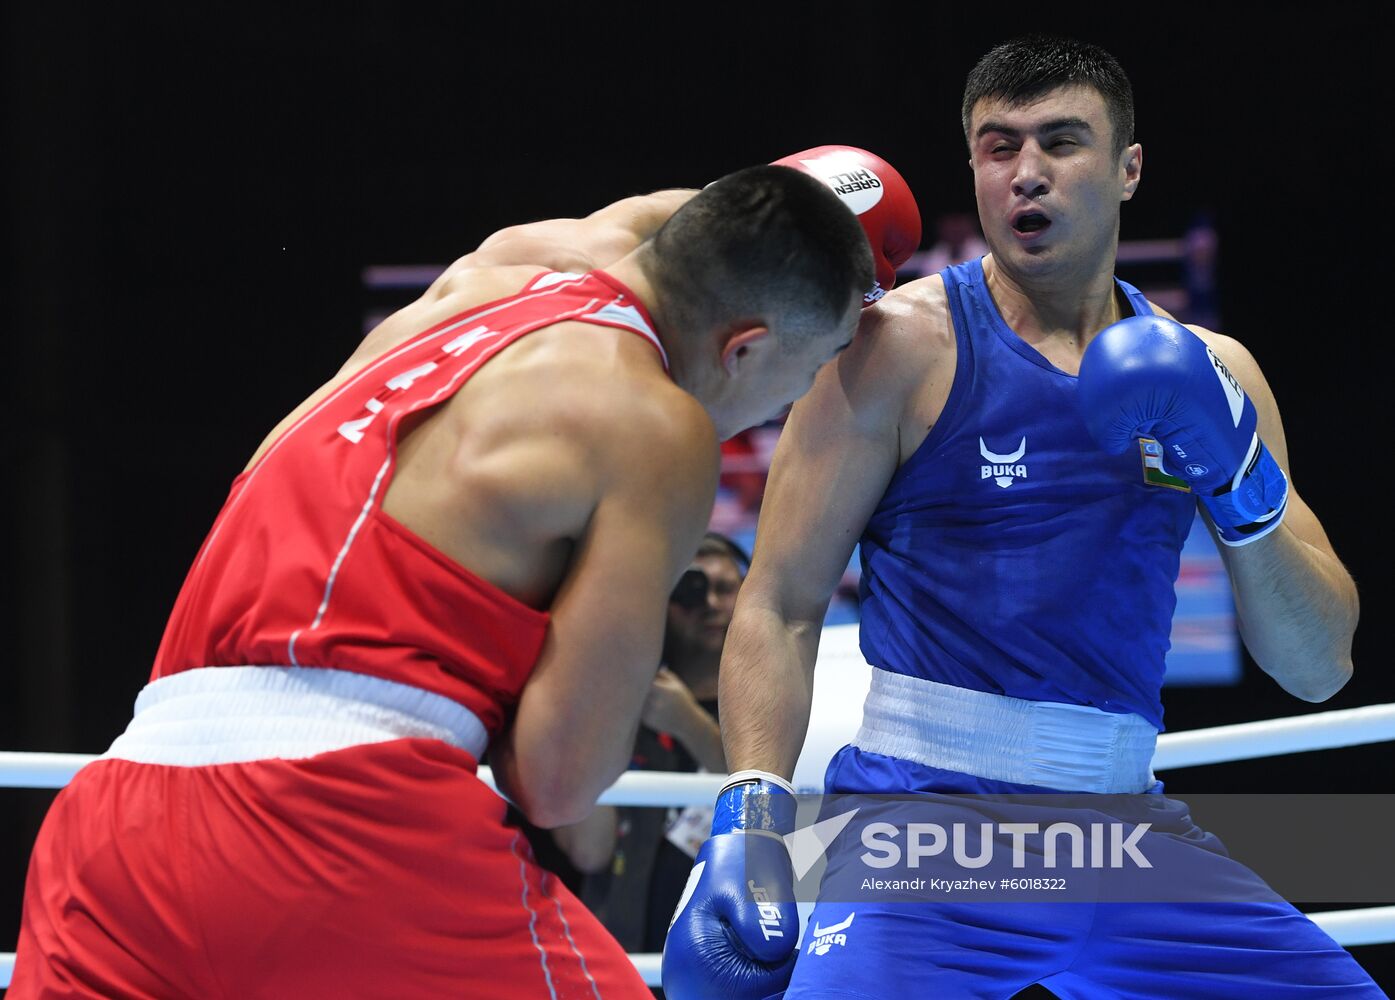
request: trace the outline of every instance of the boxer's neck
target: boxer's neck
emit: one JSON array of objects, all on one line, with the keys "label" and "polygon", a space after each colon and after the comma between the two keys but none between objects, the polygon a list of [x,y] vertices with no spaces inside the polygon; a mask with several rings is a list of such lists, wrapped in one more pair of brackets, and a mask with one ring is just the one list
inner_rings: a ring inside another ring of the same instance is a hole
[{"label": "boxer's neck", "polygon": [[1111,256],[1107,266],[1094,267],[1083,273],[1051,281],[1036,281],[1013,273],[990,255],[984,261],[985,281],[1000,314],[1009,327],[1024,341],[1035,346],[1043,342],[1061,340],[1070,342],[1080,349],[1100,330],[1121,318],[1120,307],[1116,298]]}]

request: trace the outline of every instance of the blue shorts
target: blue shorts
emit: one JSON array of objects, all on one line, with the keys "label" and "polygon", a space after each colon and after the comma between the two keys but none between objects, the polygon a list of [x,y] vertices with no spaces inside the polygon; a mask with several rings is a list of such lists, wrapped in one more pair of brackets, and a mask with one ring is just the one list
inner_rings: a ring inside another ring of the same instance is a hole
[{"label": "blue shorts", "polygon": [[[1029,985],[1040,983],[1065,1000],[1104,998],[1336,998],[1381,998],[1385,996],[1351,956],[1299,911],[1268,889],[1255,873],[1227,857],[1218,840],[1194,826],[1182,803],[1161,813],[1178,818],[1166,835],[1203,853],[1207,871],[1242,889],[1236,902],[1069,902],[833,901],[823,896],[812,912],[786,1000],[930,997],[961,998],[1008,998]],[[1047,791],[939,770],[847,747],[833,758],[825,779],[829,794],[945,793],[1009,795]],[[831,855],[825,890],[837,859]]]}]

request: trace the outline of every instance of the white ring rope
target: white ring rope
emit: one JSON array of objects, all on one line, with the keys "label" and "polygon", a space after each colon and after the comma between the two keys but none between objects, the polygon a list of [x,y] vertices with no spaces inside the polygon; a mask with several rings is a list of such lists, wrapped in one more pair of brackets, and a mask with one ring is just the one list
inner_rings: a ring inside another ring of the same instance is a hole
[{"label": "white ring rope", "polygon": [[1154,769],[1162,770],[1395,740],[1395,704],[1384,704],[1167,734],[1159,736],[1154,762]]},{"label": "white ring rope", "polygon": [[[1154,762],[1156,770],[1193,766],[1395,740],[1395,704],[1387,704],[1160,735]],[[632,771],[623,774],[599,799],[600,804],[631,806],[667,806],[708,805],[726,780],[723,775]],[[55,753],[0,752],[0,788],[62,788],[81,767],[99,758],[95,755]],[[1315,913],[1308,916],[1344,947],[1395,942],[1395,905]],[[660,954],[646,953],[629,956],[648,985],[659,986]],[[14,965],[13,953],[0,953],[0,988],[8,987]],[[495,788],[489,767],[480,767],[479,778]]]},{"label": "white ring rope", "polygon": [[1323,911],[1308,913],[1309,918],[1343,947],[1395,942],[1395,905],[1336,911]]},{"label": "white ring rope", "polygon": [[[1163,770],[1395,740],[1395,704],[1385,704],[1160,735],[1154,762],[1155,769]],[[724,782],[724,775],[631,771],[622,775],[599,799],[600,804],[631,806],[681,806],[710,804]],[[0,752],[0,787],[31,788],[62,788],[82,766],[98,758],[94,755],[20,752]],[[489,767],[480,767],[479,777],[493,788],[493,779]]]},{"label": "white ring rope", "polygon": [[0,752],[0,787],[23,788],[60,788],[66,785],[83,766],[98,759],[97,755],[84,754],[52,753]]},{"label": "white ring rope", "polygon": [[[1342,947],[1350,947],[1395,941],[1395,905],[1351,910],[1315,912],[1307,915]],[[661,986],[661,953],[630,953],[628,957],[648,986]],[[14,953],[0,953],[0,989],[7,987],[11,979],[15,961]]]}]

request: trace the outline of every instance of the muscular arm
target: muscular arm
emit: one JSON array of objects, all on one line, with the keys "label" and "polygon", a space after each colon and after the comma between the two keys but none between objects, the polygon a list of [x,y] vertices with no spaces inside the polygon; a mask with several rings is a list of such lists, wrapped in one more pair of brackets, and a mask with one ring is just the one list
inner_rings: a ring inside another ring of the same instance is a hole
[{"label": "muscular arm", "polygon": [[592,874],[603,870],[609,865],[614,854],[617,837],[618,814],[615,807],[598,805],[586,818],[577,823],[555,828],[552,833],[555,842],[575,867],[583,873]]},{"label": "muscular arm", "polygon": [[867,317],[851,348],[820,372],[812,390],[795,405],[777,448],[763,504],[755,558],[740,592],[725,646],[720,675],[721,726],[728,765],[733,770],[756,769],[791,776],[807,730],[817,649],[828,602],[859,536],[898,465],[898,419],[912,382],[898,344],[899,333],[888,302]]},{"label": "muscular arm", "polygon": [[579,821],[591,810],[599,794],[625,769],[631,754],[642,705],[660,660],[667,595],[697,546],[715,495],[718,450],[712,426],[697,402],[675,390],[669,395],[618,411],[597,433],[598,460],[604,472],[601,496],[551,607],[551,622],[542,654],[522,694],[513,723],[491,748],[491,762],[501,786],[533,823],[547,828]]},{"label": "muscular arm", "polygon": [[454,263],[447,274],[459,268],[534,265],[556,270],[582,272],[611,264],[627,255],[652,236],[674,212],[696,194],[696,190],[674,189],[620,200],[581,219],[555,219],[506,228],[491,235],[473,252]]},{"label": "muscular arm", "polygon": [[518,291],[539,268],[582,272],[616,263],[650,238],[677,209],[698,192],[690,190],[668,190],[620,200],[582,219],[555,219],[506,228],[488,237],[478,249],[456,260],[440,274],[421,297],[393,313],[368,334],[334,377],[312,395],[273,429],[247,466],[253,465],[273,440],[348,377],[395,345],[457,312]]},{"label": "muscular arm", "polygon": [[1320,521],[1299,495],[1295,485],[1279,410],[1265,378],[1251,354],[1235,340],[1193,327],[1229,367],[1256,406],[1259,435],[1289,479],[1288,510],[1280,527],[1256,542],[1238,547],[1217,544],[1231,579],[1242,638],[1257,664],[1291,694],[1306,701],[1323,701],[1341,688],[1352,675],[1351,646],[1360,608],[1354,581],[1338,559]]}]

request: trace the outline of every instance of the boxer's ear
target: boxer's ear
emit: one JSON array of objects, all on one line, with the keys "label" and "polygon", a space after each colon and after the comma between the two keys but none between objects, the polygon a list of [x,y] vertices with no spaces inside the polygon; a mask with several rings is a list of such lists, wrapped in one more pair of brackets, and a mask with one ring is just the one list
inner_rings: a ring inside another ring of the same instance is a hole
[{"label": "boxer's ear", "polygon": [[1135,143],[1125,149],[1121,157],[1124,183],[1120,201],[1127,201],[1132,198],[1141,180],[1142,158],[1141,144]]},{"label": "boxer's ear", "polygon": [[742,363],[754,350],[758,349],[767,342],[774,342],[768,326],[742,323],[737,325],[725,335],[720,354],[722,367],[729,376],[735,376]]}]

